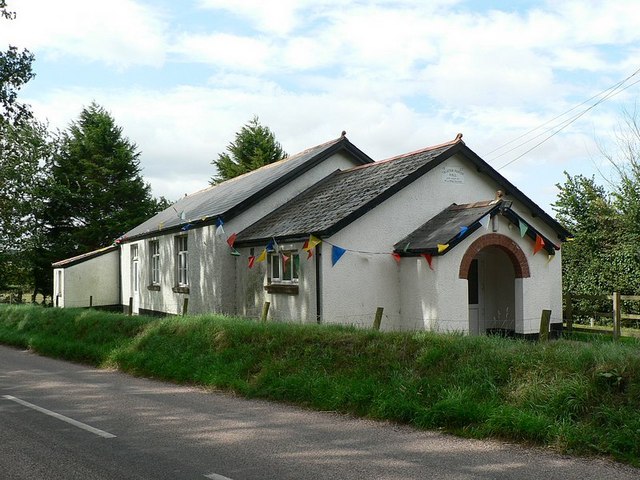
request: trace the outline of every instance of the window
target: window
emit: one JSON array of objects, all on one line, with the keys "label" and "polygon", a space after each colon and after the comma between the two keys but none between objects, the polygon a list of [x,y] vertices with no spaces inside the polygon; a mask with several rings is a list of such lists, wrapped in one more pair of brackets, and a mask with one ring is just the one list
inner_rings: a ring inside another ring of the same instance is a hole
[{"label": "window", "polygon": [[272,282],[277,283],[297,283],[299,278],[299,254],[295,251],[283,251],[283,252],[271,254],[269,259],[270,261],[270,277]]},{"label": "window", "polygon": [[187,236],[176,236],[177,274],[177,287],[188,287],[188,259]]},{"label": "window", "polygon": [[137,260],[138,260],[138,245],[136,244],[130,246],[130,250],[131,258],[132,261]]},{"label": "window", "polygon": [[150,260],[151,285],[160,285],[160,255],[159,240],[154,240],[149,242]]}]

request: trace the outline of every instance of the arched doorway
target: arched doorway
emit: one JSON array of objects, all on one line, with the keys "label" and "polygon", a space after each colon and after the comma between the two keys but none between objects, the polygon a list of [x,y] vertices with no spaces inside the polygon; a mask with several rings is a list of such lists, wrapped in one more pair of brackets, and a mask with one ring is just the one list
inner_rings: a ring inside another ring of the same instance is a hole
[{"label": "arched doorway", "polygon": [[487,333],[498,333],[509,335],[516,331],[518,325],[522,325],[522,278],[529,277],[529,267],[524,253],[514,241],[503,235],[492,233],[483,236],[472,243],[465,253],[460,266],[459,277],[468,281],[469,333],[473,335],[479,335]]}]

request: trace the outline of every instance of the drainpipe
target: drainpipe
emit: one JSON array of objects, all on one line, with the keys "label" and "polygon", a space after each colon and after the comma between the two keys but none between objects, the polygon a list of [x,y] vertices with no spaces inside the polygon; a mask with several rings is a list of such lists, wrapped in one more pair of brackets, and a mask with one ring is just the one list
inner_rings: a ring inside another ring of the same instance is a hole
[{"label": "drainpipe", "polygon": [[122,296],[122,245],[118,245],[118,297],[118,301],[119,307],[123,307]]},{"label": "drainpipe", "polygon": [[316,321],[319,325],[322,320],[322,264],[321,260],[322,252],[321,244],[315,247],[316,254],[315,257],[315,267],[316,299]]}]

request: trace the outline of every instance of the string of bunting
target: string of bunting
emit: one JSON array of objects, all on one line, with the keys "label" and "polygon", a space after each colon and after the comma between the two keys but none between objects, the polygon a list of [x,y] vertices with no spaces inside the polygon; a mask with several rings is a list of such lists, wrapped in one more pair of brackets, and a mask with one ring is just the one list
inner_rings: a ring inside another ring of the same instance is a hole
[{"label": "string of bunting", "polygon": [[[345,248],[334,244],[326,240],[322,240],[314,235],[310,235],[303,245],[302,250],[307,252],[307,260],[312,258],[315,247],[321,243],[325,243],[331,246],[331,256],[332,266],[336,265],[347,252],[363,255],[389,255],[399,264],[402,258],[402,254],[395,252],[383,252],[369,251]],[[215,236],[224,236],[229,247],[231,256],[242,256],[234,246],[238,233],[226,234],[222,218],[216,218]],[[260,263],[265,261],[269,253],[277,252],[279,247],[274,237],[272,238],[258,256],[252,255],[248,256],[248,268],[253,268],[256,262]],[[534,256],[547,245],[541,235],[533,230],[535,234],[535,241],[533,249]],[[518,227],[522,239],[531,227],[518,216]],[[434,271],[433,262],[433,254],[423,253],[419,255],[424,258],[430,269]],[[484,229],[489,229],[490,214],[487,214],[477,221]],[[461,226],[460,230],[454,239],[461,239],[469,230],[470,226]],[[450,244],[437,244],[437,251],[440,255],[449,248]],[[185,231],[195,227],[194,223],[187,223],[180,230]],[[281,253],[284,267],[291,257]],[[174,208],[179,218],[184,220],[185,212],[179,212]],[[123,235],[113,243],[118,244],[127,238]],[[410,248],[410,242],[404,248],[405,253]],[[549,254],[548,262],[555,256]],[[158,226],[159,230],[163,225],[163,221]],[[205,221],[207,217],[203,217],[201,221]],[[556,250],[560,248],[553,245]]]}]

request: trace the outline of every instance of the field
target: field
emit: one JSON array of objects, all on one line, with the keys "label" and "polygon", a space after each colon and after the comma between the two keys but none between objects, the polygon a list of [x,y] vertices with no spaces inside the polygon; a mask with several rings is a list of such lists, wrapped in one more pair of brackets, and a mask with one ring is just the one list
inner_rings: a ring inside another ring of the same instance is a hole
[{"label": "field", "polygon": [[288,402],[315,409],[334,411],[409,424],[421,428],[442,430],[469,437],[491,437],[548,447],[560,452],[583,455],[603,455],[640,467],[640,341],[632,338],[616,343],[594,336],[560,340],[544,344],[493,337],[473,337],[425,332],[391,333],[332,326],[267,324],[220,316],[175,317],[160,319],[133,317],[90,310],[55,309],[30,306],[0,306],[0,343],[31,349],[41,354],[103,367],[118,368],[132,374],[232,391],[242,395]]}]

